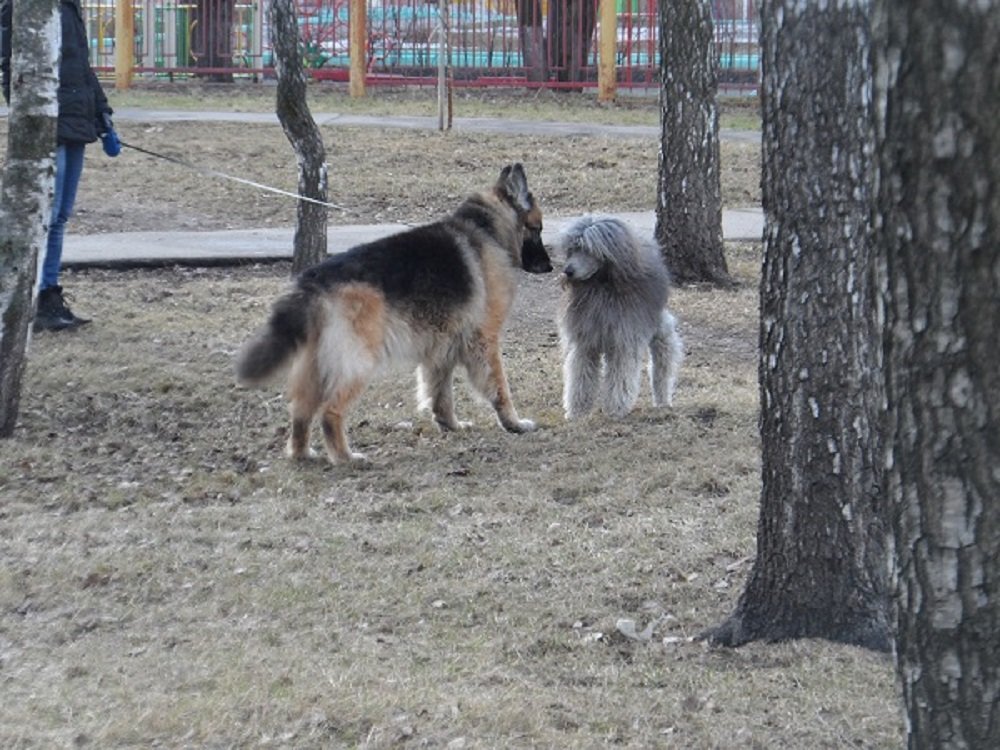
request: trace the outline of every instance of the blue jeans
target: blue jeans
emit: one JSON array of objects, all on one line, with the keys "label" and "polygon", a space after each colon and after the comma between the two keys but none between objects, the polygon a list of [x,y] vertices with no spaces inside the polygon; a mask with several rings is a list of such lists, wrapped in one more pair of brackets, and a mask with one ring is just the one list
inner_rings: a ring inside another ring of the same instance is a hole
[{"label": "blue jeans", "polygon": [[56,153],[55,185],[51,219],[49,225],[45,257],[42,265],[39,291],[58,285],[66,224],[72,215],[84,162],[85,144],[81,143],[59,144]]}]

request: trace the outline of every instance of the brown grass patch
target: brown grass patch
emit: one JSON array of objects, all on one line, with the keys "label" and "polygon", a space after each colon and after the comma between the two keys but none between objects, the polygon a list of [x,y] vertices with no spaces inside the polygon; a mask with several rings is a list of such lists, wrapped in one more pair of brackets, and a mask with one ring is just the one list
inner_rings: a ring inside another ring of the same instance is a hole
[{"label": "brown grass patch", "polygon": [[[891,665],[884,656],[816,641],[715,651],[689,638],[732,611],[753,552],[759,489],[756,364],[758,246],[731,246],[729,263],[745,284],[733,292],[684,287],[673,297],[688,351],[673,410],[654,410],[645,391],[639,409],[622,422],[562,422],[555,317],[556,278],[524,276],[503,346],[515,404],[540,430],[511,436],[459,385],[458,415],[476,426],[459,434],[439,434],[413,407],[413,378],[405,372],[373,382],[350,417],[353,443],[373,460],[370,466],[293,465],[281,456],[287,425],[282,389],[243,390],[232,382],[232,355],[287,282],[288,266],[69,273],[64,279],[74,307],[96,321],[75,333],[37,334],[31,345],[20,423],[13,440],[0,442],[0,745],[7,747],[237,747],[897,748],[901,737]],[[337,132],[332,198],[349,186],[352,205],[384,207],[370,218],[419,220],[444,211],[507,160],[522,158],[548,211],[649,209],[656,159],[653,144],[570,143],[577,156],[599,152],[615,168],[584,167],[581,158],[559,162],[559,145],[518,138],[357,133],[349,146]],[[89,164],[83,214],[70,231],[175,225],[244,227],[292,221],[289,206],[235,189],[223,203],[216,184],[176,173],[182,187],[153,190],[167,182],[167,169],[118,160],[112,174]],[[294,177],[280,132],[254,145],[241,139],[257,128],[224,129],[213,147],[201,125],[151,130],[148,137],[224,168],[239,164],[291,187]],[[652,623],[649,640],[630,638],[629,620],[639,634]]]},{"label": "brown grass patch", "polygon": [[[75,305],[96,322],[72,334],[39,334],[32,345],[20,425],[13,440],[0,443],[0,528],[5,539],[0,587],[0,640],[5,699],[0,707],[0,740],[5,747],[64,746],[463,747],[894,747],[900,742],[891,667],[886,658],[817,641],[716,652],[688,639],[731,611],[753,556],[759,482],[756,412],[754,286],[736,292],[678,289],[675,304],[689,351],[672,411],[641,408],[623,422],[562,423],[554,317],[555,278],[525,276],[504,348],[517,408],[542,426],[535,434],[513,436],[500,431],[488,409],[460,391],[459,414],[477,425],[464,433],[441,435],[412,408],[412,377],[405,373],[375,381],[351,416],[354,444],[374,461],[370,467],[295,466],[281,457],[287,418],[279,387],[251,392],[234,386],[231,355],[286,282],[287,268],[70,273]],[[619,619],[656,625],[649,641],[629,640],[618,631]],[[756,266],[758,248],[731,248],[735,269]]]}]

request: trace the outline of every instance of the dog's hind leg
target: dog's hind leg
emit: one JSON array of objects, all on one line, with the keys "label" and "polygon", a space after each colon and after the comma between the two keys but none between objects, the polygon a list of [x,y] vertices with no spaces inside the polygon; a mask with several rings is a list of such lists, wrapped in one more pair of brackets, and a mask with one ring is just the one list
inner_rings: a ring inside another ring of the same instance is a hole
[{"label": "dog's hind leg", "polygon": [[682,338],[677,330],[676,319],[668,310],[662,311],[660,327],[652,339],[650,345],[650,362],[649,375],[654,406],[672,406],[678,371],[684,356]]},{"label": "dog's hind leg", "polygon": [[498,338],[479,336],[463,353],[462,362],[468,373],[472,386],[491,403],[503,428],[512,433],[523,433],[535,430],[537,425],[531,420],[520,418],[512,402],[508,384],[503,367]]},{"label": "dog's hind leg", "polygon": [[459,421],[456,416],[454,406],[453,383],[453,375],[454,365],[441,365],[421,364],[417,369],[418,389],[418,401],[420,408],[429,408],[437,425],[442,431],[463,429],[469,426],[469,423]]},{"label": "dog's hind leg", "polygon": [[346,413],[351,404],[358,398],[364,387],[364,381],[355,382],[338,387],[324,405],[321,421],[326,450],[331,462],[335,463],[366,460],[366,455],[352,451],[349,444],[345,424]]},{"label": "dog's hind leg", "polygon": [[293,364],[288,383],[289,408],[291,423],[286,448],[286,455],[290,458],[297,460],[314,457],[315,454],[309,446],[310,430],[313,418],[322,400],[318,374],[314,358],[309,352],[298,357]]},{"label": "dog's hind leg", "polygon": [[565,349],[563,368],[563,406],[566,420],[581,418],[592,411],[600,384],[601,368],[601,356],[598,350],[585,351],[574,345],[567,345]]},{"label": "dog's hind leg", "polygon": [[630,412],[638,399],[645,352],[636,347],[629,346],[624,348],[614,348],[605,353],[605,370],[602,391],[603,411],[612,418],[622,418]]},{"label": "dog's hind leg", "polygon": [[315,457],[315,453],[309,445],[309,437],[313,414],[317,405],[294,402],[290,406],[291,418],[290,430],[286,446],[286,454],[290,459],[298,460]]}]

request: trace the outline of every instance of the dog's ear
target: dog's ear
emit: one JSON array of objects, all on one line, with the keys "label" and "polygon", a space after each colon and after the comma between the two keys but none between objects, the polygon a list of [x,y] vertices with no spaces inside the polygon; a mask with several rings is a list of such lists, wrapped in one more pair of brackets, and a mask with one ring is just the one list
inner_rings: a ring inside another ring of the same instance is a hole
[{"label": "dog's ear", "polygon": [[530,211],[534,205],[534,200],[529,190],[526,175],[522,164],[517,163],[503,167],[496,187],[519,211],[524,212]]}]

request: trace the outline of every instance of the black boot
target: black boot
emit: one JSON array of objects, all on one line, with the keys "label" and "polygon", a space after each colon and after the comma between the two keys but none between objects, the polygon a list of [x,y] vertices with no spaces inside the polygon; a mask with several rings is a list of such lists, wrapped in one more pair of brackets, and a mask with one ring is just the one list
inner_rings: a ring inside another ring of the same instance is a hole
[{"label": "black boot", "polygon": [[66,304],[60,286],[55,286],[40,290],[34,322],[34,330],[61,330],[77,327],[90,322],[89,319],[80,318],[73,314]]}]

